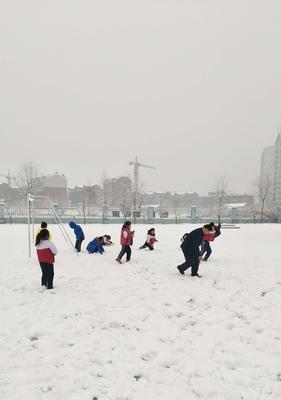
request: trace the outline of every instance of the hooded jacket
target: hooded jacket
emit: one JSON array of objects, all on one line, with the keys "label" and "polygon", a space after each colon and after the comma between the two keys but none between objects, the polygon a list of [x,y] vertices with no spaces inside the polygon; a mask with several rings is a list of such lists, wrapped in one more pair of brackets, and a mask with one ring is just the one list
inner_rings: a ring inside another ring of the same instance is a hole
[{"label": "hooded jacket", "polygon": [[82,229],[80,225],[77,224],[72,221],[69,224],[70,228],[73,229],[74,229],[74,234],[76,235],[76,239],[81,241],[85,239],[85,237]]},{"label": "hooded jacket", "polygon": [[101,254],[105,253],[104,252],[104,249],[102,244],[101,243],[98,239],[99,238],[95,238],[95,239],[88,243],[87,247],[86,248],[87,251],[92,254],[92,253],[99,252]]}]

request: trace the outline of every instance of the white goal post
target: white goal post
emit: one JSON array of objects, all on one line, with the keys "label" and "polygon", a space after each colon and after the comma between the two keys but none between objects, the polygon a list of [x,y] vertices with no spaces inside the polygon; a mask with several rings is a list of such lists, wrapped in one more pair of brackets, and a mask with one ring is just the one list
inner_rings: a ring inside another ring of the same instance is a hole
[{"label": "white goal post", "polygon": [[[63,225],[61,220],[51,201],[48,196],[39,195],[35,195],[28,193],[27,196],[27,201],[28,223],[28,249],[29,259],[31,256],[31,243],[34,239],[34,201],[37,199],[46,199],[52,212],[56,223],[58,226],[62,235],[66,241],[70,244],[71,248],[76,252],[75,246],[74,245],[68,233]],[[32,225],[32,236],[33,240],[31,241],[31,223]]]}]

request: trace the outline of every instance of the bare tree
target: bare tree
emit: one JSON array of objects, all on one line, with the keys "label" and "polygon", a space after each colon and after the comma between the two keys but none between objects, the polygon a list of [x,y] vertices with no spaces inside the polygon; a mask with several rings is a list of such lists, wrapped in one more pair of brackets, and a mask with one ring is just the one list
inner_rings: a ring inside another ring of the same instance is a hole
[{"label": "bare tree", "polygon": [[138,196],[137,200],[138,202],[138,206],[139,214],[141,215],[142,208],[144,205],[144,190],[145,186],[143,182],[141,181],[139,184]]},{"label": "bare tree", "polygon": [[172,206],[175,217],[175,221],[177,225],[178,222],[179,214],[179,200],[176,192],[175,192],[172,197]]},{"label": "bare tree", "polygon": [[141,213],[141,211],[144,201],[143,196],[144,198],[144,183],[138,179],[134,184],[132,189],[133,189],[131,196],[132,198],[132,206],[133,220],[134,224],[136,222],[136,218],[140,217]]},{"label": "bare tree", "polygon": [[33,194],[37,192],[42,185],[44,177],[39,173],[39,169],[38,168],[34,163],[33,161],[27,161],[22,164],[22,165],[21,169],[18,175],[18,180],[20,188],[24,191],[25,194],[29,193]]},{"label": "bare tree", "polygon": [[106,187],[106,181],[107,179],[106,172],[107,171],[103,170],[102,179],[103,198],[102,212],[103,222],[104,223],[107,218],[108,210],[108,201]]},{"label": "bare tree", "polygon": [[260,210],[260,223],[263,223],[264,213],[264,209],[266,200],[269,196],[272,184],[269,174],[265,176],[261,176],[256,180],[254,184],[257,189],[258,195],[259,200],[261,209]]},{"label": "bare tree", "polygon": [[218,219],[218,223],[222,222],[221,221],[222,210],[224,205],[224,200],[226,193],[227,184],[226,180],[227,179],[223,176],[216,179],[215,190],[214,195],[216,206],[217,215]]},{"label": "bare tree", "polygon": [[103,190],[103,203],[106,204],[107,204],[107,198],[105,186],[106,185],[107,175],[105,170],[104,169],[102,174],[101,181],[101,186]]},{"label": "bare tree", "polygon": [[131,193],[128,189],[127,191],[124,191],[123,196],[122,202],[120,206],[121,210],[122,213],[125,219],[130,215],[132,207],[132,198]]}]

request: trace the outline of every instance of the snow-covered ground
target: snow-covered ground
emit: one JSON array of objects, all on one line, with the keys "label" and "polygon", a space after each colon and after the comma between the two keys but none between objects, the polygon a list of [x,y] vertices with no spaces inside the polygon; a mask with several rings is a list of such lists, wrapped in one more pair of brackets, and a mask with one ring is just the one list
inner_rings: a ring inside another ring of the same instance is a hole
[{"label": "snow-covered ground", "polygon": [[106,249],[105,255],[83,253],[76,255],[64,240],[56,226],[49,226],[59,251],[55,265],[54,290],[42,291],[40,284],[41,271],[33,248],[32,258],[28,260],[27,227],[20,225],[0,225],[1,258],[0,281],[0,398],[4,400],[139,400],[197,400],[254,400],[281,399],[281,225],[242,225],[239,229],[223,230],[221,235],[212,245],[213,253],[209,261],[200,265],[201,279],[180,275],[175,267],[184,260],[179,247],[181,234],[198,226],[174,225],[155,226],[159,241],[154,252],[137,249],[145,240],[147,226],[137,225],[131,262],[120,265],[114,261],[119,251],[119,225],[88,225],[84,227],[87,238],[84,245],[95,236],[110,233],[116,245]]}]

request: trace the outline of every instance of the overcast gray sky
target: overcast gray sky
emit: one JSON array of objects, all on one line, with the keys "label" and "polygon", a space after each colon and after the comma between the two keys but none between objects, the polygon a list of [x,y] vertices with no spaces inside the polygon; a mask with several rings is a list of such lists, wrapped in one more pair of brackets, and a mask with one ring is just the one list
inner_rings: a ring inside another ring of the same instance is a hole
[{"label": "overcast gray sky", "polygon": [[1,63],[0,86],[0,129],[1,141],[0,172],[5,173],[8,168],[15,174],[23,161],[34,160],[44,173],[61,172],[68,177],[70,185],[86,183],[100,183],[104,168],[108,177],[131,173],[128,162],[137,155],[141,162],[156,166],[156,170],[141,170],[146,190],[169,190],[206,192],[214,187],[215,178],[223,175],[227,178],[229,190],[246,192],[259,172],[261,151],[263,147],[274,143],[281,120],[281,0],[47,0],[0,0],[0,57]]}]

